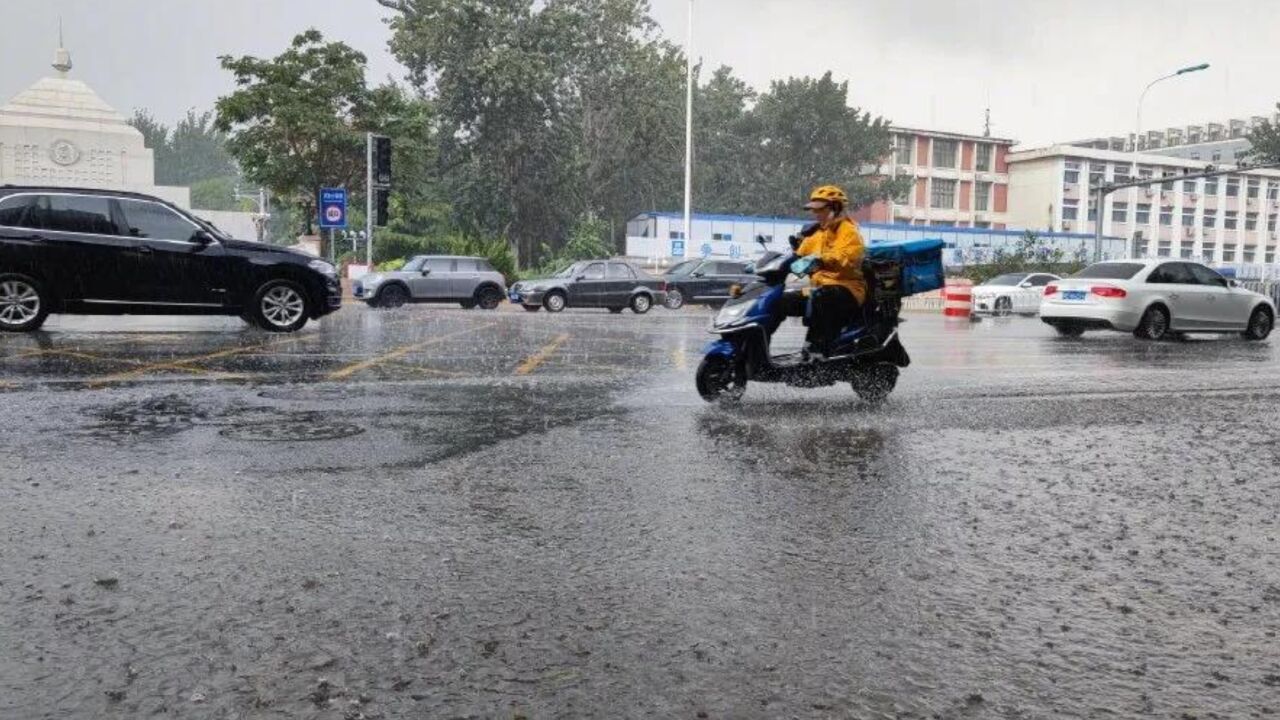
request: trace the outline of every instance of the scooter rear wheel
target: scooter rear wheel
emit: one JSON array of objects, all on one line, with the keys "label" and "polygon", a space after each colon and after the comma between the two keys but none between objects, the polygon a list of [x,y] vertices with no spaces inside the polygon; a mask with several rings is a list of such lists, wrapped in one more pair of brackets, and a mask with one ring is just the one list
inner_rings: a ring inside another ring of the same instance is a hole
[{"label": "scooter rear wheel", "polygon": [[851,381],[853,389],[863,401],[872,404],[878,404],[884,402],[894,389],[899,376],[899,368],[893,364],[881,362],[859,370]]},{"label": "scooter rear wheel", "polygon": [[704,358],[700,364],[696,376],[696,384],[699,395],[708,402],[738,402],[744,394],[746,386],[746,378],[740,378],[733,361],[720,355],[712,355]]}]

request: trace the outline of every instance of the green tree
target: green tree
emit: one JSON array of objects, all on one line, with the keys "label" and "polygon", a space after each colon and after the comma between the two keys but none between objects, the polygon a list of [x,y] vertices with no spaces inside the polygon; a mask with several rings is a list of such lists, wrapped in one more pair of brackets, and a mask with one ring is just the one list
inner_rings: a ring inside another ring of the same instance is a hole
[{"label": "green tree", "polygon": [[161,167],[157,167],[157,182],[161,184],[188,185],[215,178],[238,178],[238,170],[234,160],[228,151],[226,135],[215,127],[213,111],[197,112],[189,110],[184,118],[175,125],[169,139],[169,162],[164,164],[164,180],[161,181]]},{"label": "green tree", "polygon": [[[1261,162],[1280,162],[1280,124],[1269,120],[1265,120],[1248,134],[1248,138],[1252,146],[1252,159]],[[1280,102],[1276,106],[1280,111]]]},{"label": "green tree", "polygon": [[169,184],[161,181],[164,176],[163,169],[167,169],[170,165],[171,146],[169,141],[170,135],[170,129],[165,125],[157,120],[146,109],[135,109],[133,116],[126,122],[143,134],[144,146],[153,151],[157,184]]},{"label": "green tree", "polygon": [[237,90],[217,100],[216,130],[230,134],[226,145],[250,182],[261,185],[300,209],[305,233],[311,233],[319,188],[327,186],[347,187],[362,192],[365,167],[365,132],[383,130],[391,116],[402,109],[403,93],[393,86],[370,88],[365,81],[366,57],[342,42],[325,42],[321,33],[313,29],[296,36],[287,50],[272,59],[220,57],[222,67],[234,74]]},{"label": "green tree", "polygon": [[733,75],[731,68],[721,66],[715,71],[710,79],[696,89],[694,104],[694,149],[695,153],[693,194],[701,211],[717,213],[748,214],[757,213],[759,209],[751,206],[752,189],[758,178],[755,166],[758,144],[757,129],[749,110],[758,96],[747,84]]},{"label": "green tree", "polygon": [[892,148],[888,121],[848,105],[848,82],[835,82],[828,71],[820,78],[793,78],[772,83],[770,91],[762,95],[751,112],[756,180],[752,183],[751,206],[766,214],[795,215],[805,193],[821,184],[840,184],[849,193],[852,206],[859,207],[886,197],[896,197],[906,190],[905,183],[881,179],[877,174],[880,165]]}]

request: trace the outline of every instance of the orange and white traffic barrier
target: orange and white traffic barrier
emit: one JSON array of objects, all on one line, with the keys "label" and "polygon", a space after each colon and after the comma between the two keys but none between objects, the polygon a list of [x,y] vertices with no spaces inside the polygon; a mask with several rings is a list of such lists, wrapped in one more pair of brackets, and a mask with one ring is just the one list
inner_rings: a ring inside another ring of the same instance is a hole
[{"label": "orange and white traffic barrier", "polygon": [[968,279],[956,279],[948,278],[945,285],[943,301],[943,313],[945,317],[969,319],[972,313],[973,295],[973,281]]}]

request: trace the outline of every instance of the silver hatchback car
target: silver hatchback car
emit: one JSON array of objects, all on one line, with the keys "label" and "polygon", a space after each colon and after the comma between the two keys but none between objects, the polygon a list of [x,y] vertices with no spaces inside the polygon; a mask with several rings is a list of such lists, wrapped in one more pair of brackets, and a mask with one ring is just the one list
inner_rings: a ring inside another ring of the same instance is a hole
[{"label": "silver hatchback car", "polygon": [[353,296],[373,307],[395,308],[411,302],[420,303],[458,302],[465,310],[478,307],[488,310],[498,308],[506,294],[503,275],[495,270],[486,258],[455,256],[415,256],[399,270],[387,272],[372,272],[353,283]]}]

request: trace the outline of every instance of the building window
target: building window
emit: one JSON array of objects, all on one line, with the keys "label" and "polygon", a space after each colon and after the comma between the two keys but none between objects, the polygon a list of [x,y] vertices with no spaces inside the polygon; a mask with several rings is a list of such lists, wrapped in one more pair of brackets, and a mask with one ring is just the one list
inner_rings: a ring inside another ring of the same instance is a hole
[{"label": "building window", "polygon": [[732,234],[728,233],[713,233],[712,238],[713,241],[732,241]]},{"label": "building window", "polygon": [[1063,220],[1070,221],[1078,219],[1078,209],[1079,201],[1072,199],[1067,199],[1063,200],[1062,215]]},{"label": "building window", "polygon": [[1173,214],[1171,207],[1161,207],[1159,215],[1159,224],[1162,226],[1171,226]]},{"label": "building window", "polygon": [[1257,229],[1259,213],[1255,212],[1246,213],[1245,229],[1248,231],[1253,231]]},{"label": "building window", "polygon": [[1215,210],[1206,208],[1203,212],[1202,221],[1202,227],[1211,229],[1216,227],[1217,211]]},{"label": "building window", "polygon": [[1194,248],[1194,242],[1184,242],[1181,245],[1180,257],[1183,259],[1192,259]]},{"label": "building window", "polygon": [[1112,221],[1115,223],[1127,223],[1128,209],[1128,203],[1124,202],[1114,202],[1112,208]]},{"label": "building window", "polygon": [[931,182],[931,207],[942,209],[950,209],[955,207],[956,193],[956,180],[940,179],[934,178]]},{"label": "building window", "polygon": [[931,226],[938,227],[954,227],[956,222],[950,221],[943,221],[939,220],[937,221],[933,221],[929,223]]},{"label": "building window", "polygon": [[1187,180],[1183,182],[1183,193],[1195,193],[1197,185],[1196,181],[1192,180]]},{"label": "building window", "polygon": [[955,168],[957,164],[957,142],[952,140],[941,140],[935,138],[932,143],[933,149],[933,166],[939,168]]},{"label": "building window", "polygon": [[1190,159],[1197,161],[1201,159],[1199,151],[1192,151],[1190,154]]},{"label": "building window", "polygon": [[1080,166],[1078,162],[1074,161],[1066,161],[1064,173],[1064,183],[1069,184],[1078,184],[1080,175]]},{"label": "building window", "polygon": [[915,142],[914,136],[904,135],[895,135],[894,161],[897,165],[912,166],[912,153]]},{"label": "building window", "polygon": [[976,147],[976,170],[982,172],[990,172],[992,168],[991,164],[993,151],[993,146],[985,143],[979,143]]},{"label": "building window", "polygon": [[1274,263],[1275,259],[1275,250],[1269,247],[1265,249],[1264,260],[1265,264],[1270,264]]},{"label": "building window", "polygon": [[975,221],[972,226],[977,229],[988,229],[991,227],[991,223],[987,221]]},{"label": "building window", "polygon": [[1239,197],[1240,181],[1236,178],[1229,178],[1226,183],[1226,197]]},{"label": "building window", "polygon": [[1090,222],[1097,222],[1097,209],[1096,200],[1091,197],[1088,202],[1087,221]]},{"label": "building window", "polygon": [[[1161,184],[1161,189],[1165,191],[1171,191],[1174,189],[1175,181],[1173,180],[1167,180]],[[1164,178],[1171,178],[1173,174],[1162,172],[1161,177]]]},{"label": "building window", "polygon": [[1274,213],[1268,216],[1267,226],[1268,232],[1275,232],[1277,229],[1277,222],[1278,216]]},{"label": "building window", "polygon": [[1224,229],[1229,230],[1236,230],[1238,222],[1238,211],[1228,210],[1224,214]]},{"label": "building window", "polygon": [[1139,166],[1138,171],[1139,179],[1143,179],[1143,180],[1152,178],[1154,175],[1154,170],[1150,167],[1143,166]]},{"label": "building window", "polygon": [[1255,258],[1256,256],[1255,251],[1251,248],[1247,248],[1243,250],[1242,258],[1242,262],[1247,264],[1255,262]]},{"label": "building window", "polygon": [[1247,198],[1258,198],[1260,189],[1260,179],[1249,179],[1247,187]]},{"label": "building window", "polygon": [[1141,225],[1145,225],[1150,223],[1150,219],[1151,203],[1138,203],[1136,207],[1135,218],[1135,223]]},{"label": "building window", "polygon": [[1191,228],[1195,226],[1195,210],[1192,208],[1184,208],[1182,212],[1182,227]]},{"label": "building window", "polygon": [[1204,194],[1207,196],[1217,196],[1219,192],[1219,182],[1217,178],[1209,178],[1205,180],[1205,185]]},{"label": "building window", "polygon": [[669,231],[669,239],[676,240],[681,240],[685,239],[685,235],[683,232],[673,231]]},{"label": "building window", "polygon": [[1216,150],[1211,154],[1212,161],[1217,162],[1221,161],[1222,157],[1222,154],[1220,150]]},{"label": "building window", "polygon": [[1114,166],[1114,182],[1119,183],[1128,182],[1130,178],[1129,169],[1129,165],[1125,164],[1118,164]]},{"label": "building window", "polygon": [[1224,263],[1235,262],[1236,249],[1232,247],[1224,248],[1222,260]]},{"label": "building window", "polygon": [[1089,183],[1091,187],[1098,187],[1105,183],[1105,165],[1090,165]]},{"label": "building window", "polygon": [[1268,200],[1275,200],[1280,199],[1280,186],[1273,182],[1268,185],[1267,193],[1266,196]]},{"label": "building window", "polygon": [[990,199],[992,183],[988,182],[976,182],[975,207],[975,211],[989,211]]}]

